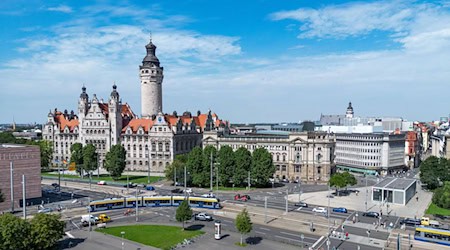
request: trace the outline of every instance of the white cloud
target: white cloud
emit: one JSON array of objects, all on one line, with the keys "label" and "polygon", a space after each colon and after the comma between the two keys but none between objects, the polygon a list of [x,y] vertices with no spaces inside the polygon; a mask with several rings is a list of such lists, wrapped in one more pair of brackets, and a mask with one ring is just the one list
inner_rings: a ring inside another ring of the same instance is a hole
[{"label": "white cloud", "polygon": [[67,13],[72,13],[72,11],[73,11],[71,7],[66,5],[58,5],[60,6],[52,7],[47,8],[48,11],[58,12]]},{"label": "white cloud", "polygon": [[287,19],[301,22],[299,38],[310,38],[314,37],[323,38],[342,38],[367,34],[375,30],[383,31],[400,32],[408,28],[410,20],[419,9],[409,7],[404,3],[397,1],[385,1],[381,2],[376,2],[366,3],[362,2],[338,5],[328,6],[320,9],[302,8],[296,10],[275,12],[269,16],[274,20],[283,20]]}]

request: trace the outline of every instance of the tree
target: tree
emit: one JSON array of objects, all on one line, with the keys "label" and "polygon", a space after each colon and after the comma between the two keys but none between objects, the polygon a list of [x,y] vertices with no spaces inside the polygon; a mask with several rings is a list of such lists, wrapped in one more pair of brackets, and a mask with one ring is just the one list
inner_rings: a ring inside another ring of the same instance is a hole
[{"label": "tree", "polygon": [[0,132],[0,143],[16,143],[16,139],[12,133],[13,132]]},{"label": "tree", "polygon": [[45,169],[48,168],[51,162],[53,153],[53,147],[51,142],[46,140],[42,140],[38,142],[38,145],[40,149],[41,165],[41,167]]},{"label": "tree", "polygon": [[233,179],[234,185],[240,187],[244,186],[248,178],[248,170],[249,172],[251,167],[252,161],[252,156],[250,152],[247,148],[241,147],[234,152],[235,166]]},{"label": "tree", "polygon": [[31,238],[30,235],[31,230],[30,229],[30,224],[26,221],[22,219],[11,214],[8,213],[0,216],[0,249],[5,250],[28,249],[35,249],[30,247]]},{"label": "tree", "polygon": [[[196,174],[201,174],[202,184],[202,186],[206,187],[210,186],[211,166],[211,160],[213,164],[214,163],[217,156],[217,150],[214,146],[210,145],[208,145],[203,149],[202,160],[202,173],[198,173]],[[213,172],[214,170],[214,165],[212,170]],[[211,158],[212,155],[212,160]]]},{"label": "tree", "polygon": [[351,174],[347,171],[345,171],[342,175],[346,183],[346,189],[348,185],[352,186],[357,184],[357,181],[354,175]]},{"label": "tree", "polygon": [[446,181],[450,181],[450,161],[444,158],[438,158],[434,156],[431,156],[421,163],[420,168],[420,179],[422,183],[426,184],[428,189],[433,190],[441,186]]},{"label": "tree", "polygon": [[252,230],[252,223],[248,213],[246,209],[245,209],[240,213],[238,214],[235,221],[235,225],[237,229],[241,235],[240,241],[240,245],[244,244],[243,243],[243,235],[250,233]]},{"label": "tree", "polygon": [[93,171],[97,169],[97,159],[98,155],[97,155],[95,146],[93,144],[89,144],[85,146],[84,146],[82,152],[83,150],[83,162],[84,164],[83,169],[88,172],[89,172]]},{"label": "tree", "polygon": [[181,178],[184,178],[184,164],[181,160],[177,159],[175,159],[170,165],[166,167],[165,172],[165,176],[167,180],[174,180],[174,173],[176,170],[176,174],[177,180],[181,180]]},{"label": "tree", "polygon": [[83,145],[80,143],[75,143],[70,147],[71,155],[70,162],[75,164],[76,168],[76,172],[80,174],[81,176],[83,175],[82,171],[83,167]]},{"label": "tree", "polygon": [[183,226],[183,231],[185,228],[185,221],[186,221],[192,218],[192,210],[189,205],[187,200],[184,200],[179,206],[176,211],[176,219],[178,222],[182,222]]},{"label": "tree", "polygon": [[126,165],[126,151],[125,149],[122,145],[118,144],[117,145],[113,145],[108,153],[106,154],[105,159],[105,168],[110,174],[113,179],[116,180],[121,177]]},{"label": "tree", "polygon": [[201,186],[204,181],[204,173],[202,162],[202,156],[203,152],[202,148],[198,147],[196,147],[192,149],[193,150],[189,153],[186,164],[187,171],[191,173],[192,178],[189,179],[191,180],[193,185],[197,186]]},{"label": "tree", "polygon": [[439,188],[437,188],[434,192],[432,200],[434,204],[438,206],[439,207],[446,209],[450,209],[450,182],[445,182],[443,186]]},{"label": "tree", "polygon": [[30,222],[31,226],[31,237],[33,249],[40,250],[50,249],[54,248],[56,244],[64,235],[65,222],[59,220],[61,215],[43,214],[36,214]]},{"label": "tree", "polygon": [[234,173],[235,167],[235,162],[233,149],[229,146],[228,145],[221,147],[218,153],[217,159],[219,174],[219,182],[221,186],[230,186],[230,183],[235,180],[233,180]]},{"label": "tree", "polygon": [[329,183],[330,187],[336,187],[336,193],[339,197],[339,194],[338,189],[341,188],[347,187],[349,185],[355,185],[357,184],[357,180],[356,179],[353,175],[346,171],[342,173],[336,173],[331,176]]},{"label": "tree", "polygon": [[276,170],[273,161],[272,155],[264,148],[258,148],[253,151],[252,157],[251,174],[251,183],[258,187],[262,187],[267,185],[269,183],[269,179],[272,178]]}]

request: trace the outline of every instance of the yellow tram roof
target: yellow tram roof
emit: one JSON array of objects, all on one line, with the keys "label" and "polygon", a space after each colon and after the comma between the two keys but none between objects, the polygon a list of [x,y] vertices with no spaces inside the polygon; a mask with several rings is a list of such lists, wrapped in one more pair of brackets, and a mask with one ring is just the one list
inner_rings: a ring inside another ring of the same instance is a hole
[{"label": "yellow tram roof", "polygon": [[438,229],[427,227],[416,227],[416,231],[418,231],[423,232],[436,234],[450,236],[450,231],[448,230],[442,229]]}]

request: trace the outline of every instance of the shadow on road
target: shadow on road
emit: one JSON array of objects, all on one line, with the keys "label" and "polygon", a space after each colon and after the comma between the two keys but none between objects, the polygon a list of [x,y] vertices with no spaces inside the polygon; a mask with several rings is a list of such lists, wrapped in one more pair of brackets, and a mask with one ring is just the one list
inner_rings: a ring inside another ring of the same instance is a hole
[{"label": "shadow on road", "polygon": [[205,225],[199,224],[193,224],[195,225],[190,225],[190,226],[185,229],[189,231],[194,231],[202,229],[204,226]]},{"label": "shadow on road", "polygon": [[262,240],[262,238],[257,236],[256,237],[254,236],[252,237],[250,237],[246,238],[246,243],[251,245],[255,245],[260,243]]},{"label": "shadow on road", "polygon": [[59,242],[59,246],[58,249],[67,249],[72,248],[78,245],[79,244],[83,243],[85,240],[86,239],[77,238],[73,239],[69,238],[65,238]]}]

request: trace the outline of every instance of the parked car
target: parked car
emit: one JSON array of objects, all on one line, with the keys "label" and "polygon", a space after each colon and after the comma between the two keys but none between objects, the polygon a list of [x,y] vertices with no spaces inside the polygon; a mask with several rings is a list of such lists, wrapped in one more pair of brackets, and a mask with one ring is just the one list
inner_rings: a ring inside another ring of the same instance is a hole
[{"label": "parked car", "polygon": [[378,218],[379,217],[379,213],[377,212],[367,212],[363,213],[363,216],[368,217]]},{"label": "parked car", "polygon": [[333,212],[342,213],[347,213],[348,212],[346,208],[342,207],[337,207],[339,208],[333,208],[332,210]]},{"label": "parked car", "polygon": [[172,189],[171,192],[172,193],[183,193],[183,190],[178,189],[180,188],[174,188],[176,189]]},{"label": "parked car", "polygon": [[137,185],[134,183],[130,183],[132,182],[129,183],[124,185],[123,187],[135,188]]},{"label": "parked car", "polygon": [[57,183],[52,183],[51,186],[55,187],[53,188],[58,188],[59,186],[59,184]]},{"label": "parked car", "polygon": [[213,220],[212,216],[209,215],[205,213],[197,213],[199,214],[195,214],[194,217],[195,220],[206,221],[211,221]]},{"label": "parked car", "polygon": [[96,183],[99,185],[107,185],[106,181],[100,181]]},{"label": "parked car", "polygon": [[148,186],[147,185],[146,190],[150,191],[154,191],[155,189],[156,188],[152,186]]},{"label": "parked car", "polygon": [[407,226],[414,226],[421,225],[421,221],[419,219],[407,218],[406,218],[401,220],[400,221],[401,226],[403,224],[405,224]]},{"label": "parked car", "polygon": [[38,209],[38,213],[49,213],[53,211],[53,209],[51,208],[43,208],[39,210]]},{"label": "parked car", "polygon": [[234,196],[234,200],[245,201],[246,201],[250,200],[250,196],[248,195],[243,195],[237,194]]},{"label": "parked car", "polygon": [[137,184],[136,186],[140,188],[146,188],[147,185],[145,184]]},{"label": "parked car", "polygon": [[193,192],[191,188],[188,188],[188,189],[181,191],[189,194],[191,194]]},{"label": "parked car", "polygon": [[308,207],[308,204],[304,202],[298,202],[300,203],[295,203],[294,206],[301,207]]},{"label": "parked car", "polygon": [[327,213],[327,209],[323,207],[314,207],[312,211],[316,213],[325,213],[325,214]]},{"label": "parked car", "polygon": [[98,217],[98,221],[103,223],[110,222],[111,220],[111,219],[108,215],[104,214],[100,214]]}]

